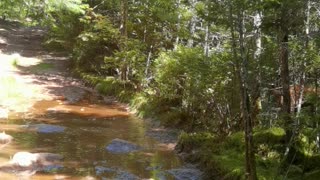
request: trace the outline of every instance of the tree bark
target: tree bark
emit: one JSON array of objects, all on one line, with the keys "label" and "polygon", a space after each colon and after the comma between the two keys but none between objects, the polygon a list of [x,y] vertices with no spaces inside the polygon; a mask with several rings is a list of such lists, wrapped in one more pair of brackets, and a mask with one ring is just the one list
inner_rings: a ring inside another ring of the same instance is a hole
[{"label": "tree bark", "polygon": [[[124,46],[120,49],[123,51],[126,51],[127,36],[127,29],[128,11],[128,4],[127,0],[121,0],[121,18],[120,31],[121,35],[124,39],[124,45],[121,46]],[[125,56],[122,61],[121,70],[121,80],[127,80],[127,70],[128,72],[127,63],[127,59]]]},{"label": "tree bark", "polygon": [[149,72],[151,61],[153,47],[151,44],[149,51],[147,59],[145,73],[146,79],[148,82],[149,76]]},{"label": "tree bark", "polygon": [[[289,53],[288,44],[289,36],[289,32],[288,28],[284,25],[284,26],[280,28],[279,40],[280,42],[280,54],[279,58],[280,66],[280,76],[282,87],[282,97],[283,101],[281,107],[281,111],[284,122],[285,120],[286,135],[286,139],[287,143],[289,143],[293,133],[292,132],[292,128],[291,107],[290,84],[289,69]],[[288,154],[288,150],[287,148],[287,152]]]},{"label": "tree bark", "polygon": [[209,57],[209,29],[210,25],[208,21],[205,29],[205,38],[204,49],[204,53],[205,57]]},{"label": "tree bark", "polygon": [[242,107],[242,112],[244,121],[245,137],[245,147],[246,169],[246,179],[251,180],[256,180],[257,178],[255,160],[254,150],[253,135],[253,122],[252,122],[250,106],[251,106],[248,91],[248,58],[246,57],[245,36],[245,26],[244,19],[245,15],[243,11],[241,12],[240,12],[238,17],[239,23],[238,21],[239,27],[239,34],[240,52],[241,62],[240,75],[241,83],[240,87]]},{"label": "tree bark", "polygon": [[305,50],[306,52],[304,54],[304,61],[302,65],[302,74],[300,80],[300,89],[298,98],[297,109],[297,116],[299,116],[300,115],[303,99],[305,84],[306,75],[305,68],[307,64],[308,58],[308,54],[307,54],[309,47],[309,42],[310,24],[310,11],[311,7],[310,0],[307,0],[306,4],[305,21]]},{"label": "tree bark", "polygon": [[195,33],[196,23],[196,15],[195,8],[196,0],[191,0],[191,6],[193,15],[190,21],[190,38],[188,40],[188,47],[193,47],[194,42],[193,38]]},{"label": "tree bark", "polygon": [[[316,70],[315,77],[315,92],[317,96],[318,94],[318,70]],[[316,140],[316,144],[319,152],[320,149],[320,133],[318,130]],[[318,105],[318,99],[320,98],[316,98],[316,100],[315,105],[316,103],[315,110],[315,116],[317,116],[318,112],[318,108],[317,103]],[[317,120],[316,125],[316,129],[319,129],[319,123]]]},{"label": "tree bark", "polygon": [[253,101],[253,107],[252,116],[253,122],[255,122],[257,118],[257,116],[261,110],[262,109],[261,104],[261,80],[261,70],[260,61],[262,50],[261,30],[262,19],[262,15],[260,11],[257,11],[254,17],[254,23],[255,35],[255,39],[256,49],[254,53],[254,60],[255,60],[257,64],[256,79],[255,77],[256,83],[252,97]]},{"label": "tree bark", "polygon": [[177,3],[178,15],[177,30],[177,35],[175,40],[174,49],[176,50],[180,40],[179,33],[179,32],[181,28],[181,24],[180,26],[181,21],[181,17],[180,8],[181,0],[178,0]]}]

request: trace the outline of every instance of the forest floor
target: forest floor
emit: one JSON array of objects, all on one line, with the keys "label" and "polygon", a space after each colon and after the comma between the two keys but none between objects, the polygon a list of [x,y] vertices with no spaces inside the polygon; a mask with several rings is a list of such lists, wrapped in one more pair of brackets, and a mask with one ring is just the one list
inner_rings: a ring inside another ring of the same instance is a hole
[{"label": "forest floor", "polygon": [[5,107],[12,112],[27,112],[37,101],[45,100],[66,99],[71,102],[82,99],[84,94],[83,91],[79,90],[79,87],[83,87],[80,81],[74,78],[70,77],[70,71],[68,68],[68,58],[65,54],[56,52],[49,52],[44,49],[42,45],[43,36],[46,35],[44,31],[38,28],[21,27],[17,24],[10,24],[3,25],[0,29],[1,38],[0,36],[1,49],[2,53],[0,54],[1,62],[0,70],[1,76],[0,83],[2,84],[1,89],[1,95],[0,106]]}]

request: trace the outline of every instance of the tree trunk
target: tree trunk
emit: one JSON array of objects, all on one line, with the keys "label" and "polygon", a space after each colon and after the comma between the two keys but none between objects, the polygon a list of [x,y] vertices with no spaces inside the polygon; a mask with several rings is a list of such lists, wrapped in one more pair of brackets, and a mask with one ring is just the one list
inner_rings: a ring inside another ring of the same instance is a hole
[{"label": "tree trunk", "polygon": [[303,100],[303,96],[304,92],[306,75],[305,68],[307,64],[308,58],[308,54],[307,54],[309,47],[309,41],[310,23],[310,11],[311,7],[310,0],[307,0],[306,4],[305,21],[305,51],[306,51],[304,55],[304,61],[302,67],[302,73],[300,81],[300,89],[298,98],[297,109],[297,116],[301,115],[300,114]]},{"label": "tree trunk", "polygon": [[289,55],[288,43],[289,37],[289,32],[288,28],[284,25],[280,28],[279,40],[280,44],[280,52],[279,56],[280,68],[280,76],[282,88],[282,99],[283,99],[281,107],[281,113],[282,117],[285,122],[286,134],[286,142],[288,143],[288,147],[286,151],[286,155],[289,151],[290,146],[289,143],[291,138],[293,134],[292,130],[293,126],[291,115],[291,104],[290,87],[289,66],[289,61],[288,63]]},{"label": "tree trunk", "polygon": [[205,57],[209,57],[209,29],[210,25],[208,21],[205,29],[205,38],[204,49],[204,53]]},{"label": "tree trunk", "polygon": [[[315,77],[315,91],[316,95],[318,95],[318,70],[316,70]],[[320,148],[320,134],[319,130],[317,131],[316,144],[319,152]],[[316,99],[315,105],[316,103],[315,108],[315,116],[319,115],[318,114],[318,108],[317,103],[318,105],[318,98],[319,100],[318,96]],[[319,129],[319,122],[317,120],[316,125],[316,129]]]},{"label": "tree trunk", "polygon": [[[127,28],[128,10],[128,4],[127,0],[121,0],[121,17],[120,32],[122,36],[124,39],[124,44],[122,48],[121,49],[122,51],[126,51],[127,35]],[[125,56],[122,61],[121,70],[121,80],[127,80],[127,59]]]},{"label": "tree trunk", "polygon": [[253,135],[253,122],[252,122],[250,106],[251,106],[248,91],[248,60],[246,56],[245,37],[245,28],[244,19],[245,15],[243,11],[241,12],[240,12],[238,17],[239,19],[239,36],[240,50],[241,62],[240,75],[241,83],[240,87],[242,107],[242,112],[244,121],[245,137],[245,148],[246,168],[246,173],[245,175],[247,180],[256,180],[257,178],[255,160],[254,150]]},{"label": "tree trunk", "polygon": [[[235,31],[235,24],[233,16],[233,8],[234,7],[230,6],[229,13],[229,20],[230,24],[229,25],[230,27],[231,39],[233,62],[232,61],[233,67],[233,77],[232,82],[234,87],[237,87],[235,86],[240,86],[239,84],[241,75],[240,74],[240,66],[237,47],[237,41]],[[238,91],[238,87],[237,88],[237,90],[233,90],[231,95],[232,103],[232,107],[237,106],[238,102],[239,102],[237,98],[234,97],[238,97]],[[241,128],[244,127],[244,124],[241,117],[240,119],[241,122],[238,123]],[[240,111],[242,108],[242,104],[240,101],[239,107]],[[235,115],[232,117],[236,117],[237,116],[236,114],[238,113],[231,113]],[[241,116],[242,118],[242,115],[240,115]]]},{"label": "tree trunk", "polygon": [[181,20],[181,14],[179,9],[180,9],[181,0],[178,0],[177,3],[178,15],[177,30],[177,35],[175,40],[174,49],[176,50],[180,40],[179,33],[179,32],[181,28],[180,22]]},{"label": "tree trunk", "polygon": [[191,0],[191,7],[193,15],[190,21],[190,38],[188,40],[188,47],[193,47],[194,41],[193,39],[194,37],[196,25],[196,15],[195,8],[196,0]]},{"label": "tree trunk", "polygon": [[256,49],[254,55],[254,60],[255,60],[257,64],[256,79],[255,77],[256,83],[252,97],[253,101],[253,105],[252,118],[253,122],[255,122],[257,118],[257,116],[261,110],[262,109],[261,104],[261,88],[260,90],[261,84],[261,70],[260,61],[262,50],[261,30],[262,16],[261,12],[259,11],[257,11],[254,17],[255,38]]},{"label": "tree trunk", "polygon": [[145,73],[146,79],[148,82],[149,76],[149,72],[151,61],[152,51],[153,47],[151,44],[147,59]]}]

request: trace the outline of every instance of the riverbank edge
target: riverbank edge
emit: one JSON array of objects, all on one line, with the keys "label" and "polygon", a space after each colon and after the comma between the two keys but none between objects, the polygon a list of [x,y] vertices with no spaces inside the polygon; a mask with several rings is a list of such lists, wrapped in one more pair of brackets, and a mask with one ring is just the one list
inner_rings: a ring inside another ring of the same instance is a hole
[{"label": "riverbank edge", "polygon": [[[101,86],[101,82],[110,82],[108,78],[95,76],[84,73],[76,69],[73,69],[73,76],[80,79],[85,85],[101,95],[107,97],[105,98],[113,101],[111,102],[119,104],[127,110],[131,114],[137,117],[143,121],[146,126],[146,136],[150,137],[156,140],[160,143],[165,146],[166,149],[170,150],[175,152],[187,166],[196,169],[200,170],[203,174],[202,179],[212,179],[212,178],[216,179],[217,177],[213,177],[204,171],[205,169],[203,164],[198,163],[194,161],[190,161],[188,157],[194,156],[192,152],[187,153],[183,152],[178,152],[181,150],[177,149],[177,145],[178,147],[180,137],[184,132],[183,130],[178,128],[165,126],[161,122],[161,120],[156,117],[144,117],[136,106],[131,102],[138,93],[132,91],[132,89],[122,89],[122,92],[127,90],[130,92],[126,92],[126,95],[121,95],[115,91],[111,92],[107,92]],[[153,133],[154,129],[162,133]]]},{"label": "riverbank edge", "polygon": [[[108,99],[114,98],[118,102],[125,106],[128,111],[140,118],[147,124],[147,134],[153,128],[161,128],[167,131],[176,131],[174,146],[171,145],[172,150],[181,158],[183,162],[194,165],[198,169],[203,172],[202,179],[244,179],[245,174],[244,143],[244,136],[243,131],[222,137],[216,137],[215,133],[199,131],[195,133],[187,133],[183,131],[184,128],[176,124],[173,126],[166,126],[168,121],[165,116],[150,111],[146,106],[152,106],[145,96],[145,92],[135,91],[134,85],[129,82],[122,82],[113,77],[103,77],[85,73],[74,68],[74,75],[79,79],[83,81],[86,86],[91,88]],[[263,156],[257,155],[257,166],[259,179],[268,179],[276,177],[281,180],[283,177],[279,173],[280,162],[276,161],[277,157],[266,158],[265,160]],[[273,148],[282,142],[284,135],[284,130],[280,128],[263,131],[256,131],[262,142],[269,142],[268,138],[272,139],[267,148],[278,154],[280,153]],[[297,174],[300,168],[289,169],[290,174]],[[156,135],[155,139],[159,141],[167,141],[162,137]]]}]

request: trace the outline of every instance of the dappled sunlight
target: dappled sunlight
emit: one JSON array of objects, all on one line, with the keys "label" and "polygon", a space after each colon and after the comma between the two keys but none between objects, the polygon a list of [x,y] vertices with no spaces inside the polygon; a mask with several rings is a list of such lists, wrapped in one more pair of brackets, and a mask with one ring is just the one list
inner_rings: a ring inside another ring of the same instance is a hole
[{"label": "dappled sunlight", "polygon": [[29,58],[23,57],[16,53],[9,55],[1,53],[0,56],[0,93],[1,91],[0,98],[0,106],[10,110],[14,110],[16,112],[25,112],[29,108],[30,108],[37,98],[41,97],[42,89],[38,86],[32,83],[32,77],[23,77],[19,74],[20,70],[16,66],[25,66],[23,67],[33,66],[39,64],[42,60],[35,58]]},{"label": "dappled sunlight", "polygon": [[[68,65],[69,56],[63,53],[50,53],[43,49],[41,42],[44,31],[32,27],[22,28],[17,27],[14,31],[8,28],[0,32],[0,39],[3,35],[4,41],[0,41],[0,124],[0,179],[102,179],[97,167],[109,166],[113,168],[113,173],[108,176],[130,177],[131,173],[147,179],[150,175],[149,158],[163,160],[152,164],[165,170],[179,166],[181,162],[175,154],[166,147],[160,147],[156,141],[145,134],[146,128],[141,120],[131,116],[126,105],[119,103],[114,99],[99,94],[92,88],[88,88],[79,80],[70,76]],[[130,153],[121,157],[105,150],[109,143],[118,138],[141,147],[139,151]],[[52,161],[52,156],[48,158],[42,157],[52,153],[64,157],[58,161]]]}]

